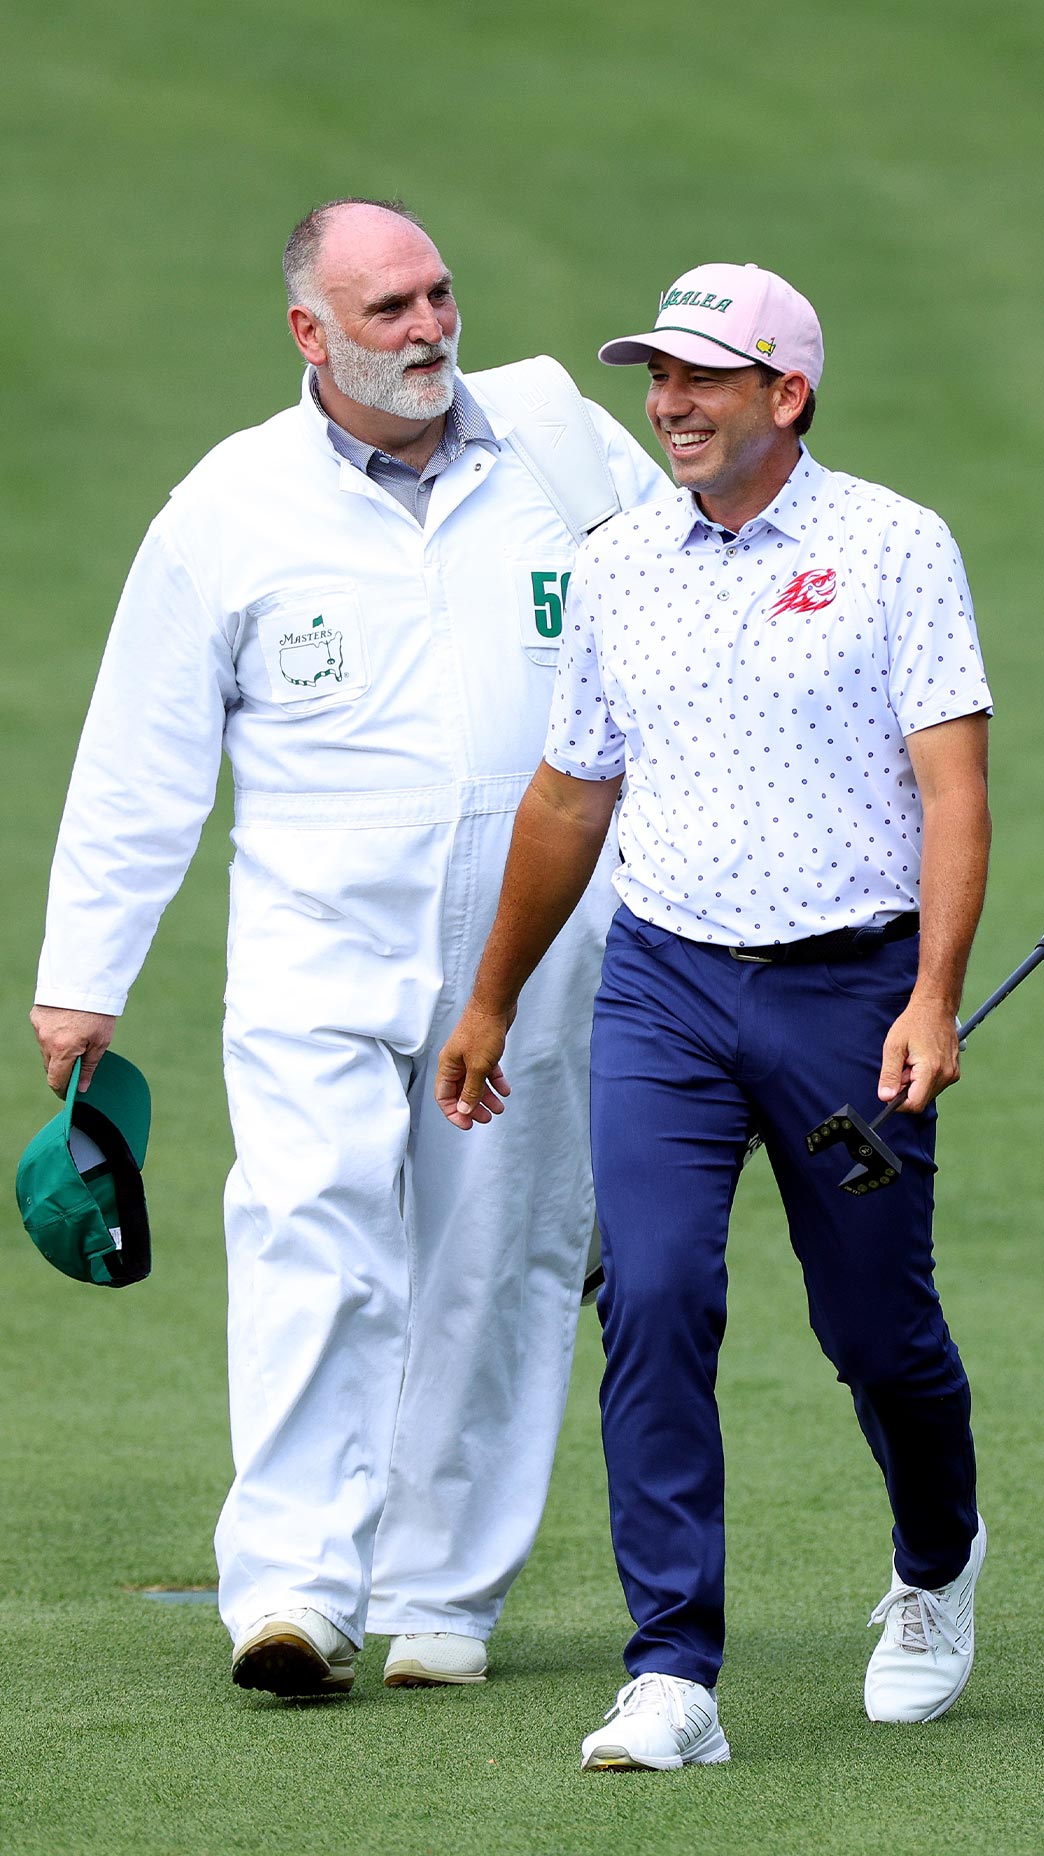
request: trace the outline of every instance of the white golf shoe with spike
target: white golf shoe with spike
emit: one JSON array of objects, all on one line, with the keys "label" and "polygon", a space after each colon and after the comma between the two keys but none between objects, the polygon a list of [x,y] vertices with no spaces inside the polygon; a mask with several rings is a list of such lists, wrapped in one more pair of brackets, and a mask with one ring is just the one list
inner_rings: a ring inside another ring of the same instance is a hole
[{"label": "white golf shoe with spike", "polygon": [[302,1697],[337,1692],[346,1693],[354,1682],[356,1646],[342,1631],[316,1610],[301,1607],[262,1617],[237,1640],[233,1652],[232,1679],[239,1687],[266,1690],[282,1697]]}]

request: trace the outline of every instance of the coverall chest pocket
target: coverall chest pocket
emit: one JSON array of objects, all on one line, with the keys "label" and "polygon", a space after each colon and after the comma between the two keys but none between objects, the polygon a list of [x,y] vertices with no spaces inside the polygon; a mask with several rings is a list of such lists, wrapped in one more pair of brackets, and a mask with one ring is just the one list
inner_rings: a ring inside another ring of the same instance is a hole
[{"label": "coverall chest pocket", "polygon": [[348,583],[289,589],[265,596],[247,609],[248,631],[244,659],[250,661],[250,631],[256,642],[258,695],[298,714],[353,701],[370,686],[371,669],[358,592]]}]

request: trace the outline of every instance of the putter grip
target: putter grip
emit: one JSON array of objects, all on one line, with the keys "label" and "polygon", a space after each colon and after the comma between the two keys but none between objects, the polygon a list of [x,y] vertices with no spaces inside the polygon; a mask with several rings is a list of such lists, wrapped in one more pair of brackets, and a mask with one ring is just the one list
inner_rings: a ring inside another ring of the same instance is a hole
[{"label": "putter grip", "polygon": [[965,1022],[956,1028],[959,1044],[981,1023],[983,1019],[1008,997],[1011,992],[1039,965],[1044,961],[1044,936],[1030,954]]}]

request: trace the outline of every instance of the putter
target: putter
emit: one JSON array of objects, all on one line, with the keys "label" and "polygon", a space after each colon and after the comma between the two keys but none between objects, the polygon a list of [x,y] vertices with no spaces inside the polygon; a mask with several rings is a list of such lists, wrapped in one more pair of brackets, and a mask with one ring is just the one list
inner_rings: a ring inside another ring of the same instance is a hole
[{"label": "putter", "polygon": [[[897,1096],[869,1123],[848,1103],[807,1134],[806,1146],[813,1157],[830,1147],[842,1142],[855,1164],[839,1183],[840,1189],[857,1196],[889,1186],[902,1172],[902,1162],[879,1133],[881,1126],[906,1100],[909,1086],[904,1086]],[[963,1050],[970,1034],[1044,959],[1044,939],[1043,935],[1030,954],[964,1023],[957,1026],[958,1046]]]}]

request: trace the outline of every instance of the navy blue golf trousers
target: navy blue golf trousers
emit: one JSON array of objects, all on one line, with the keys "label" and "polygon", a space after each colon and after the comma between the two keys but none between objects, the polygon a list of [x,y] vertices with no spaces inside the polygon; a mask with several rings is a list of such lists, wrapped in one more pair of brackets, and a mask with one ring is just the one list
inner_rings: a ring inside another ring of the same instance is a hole
[{"label": "navy blue golf trousers", "polygon": [[621,907],[610,932],[595,1012],[592,1051],[592,1144],[606,1283],[598,1299],[606,1358],[601,1404],[614,1550],[635,1630],[624,1657],[630,1674],[654,1671],[713,1685],[724,1645],[724,1466],[715,1392],[717,1360],[726,1320],[726,1236],[744,1149],[752,1124],[762,1132],[804,1276],[813,1331],[854,1400],[858,1421],[883,1474],[892,1508],[897,1570],[908,1583],[935,1588],[957,1576],[967,1560],[977,1525],[969,1385],[934,1289],[931,1232],[935,1112],[891,1117],[886,1139],[903,1160],[902,1176],[886,1189],[856,1198],[837,1189],[848,1163],[841,1149],[810,1159],[804,1134],[845,1101],[873,1115],[884,1037],[908,999],[916,976],[918,939],[892,941],[857,959],[809,964],[753,964],[655,927]]}]

